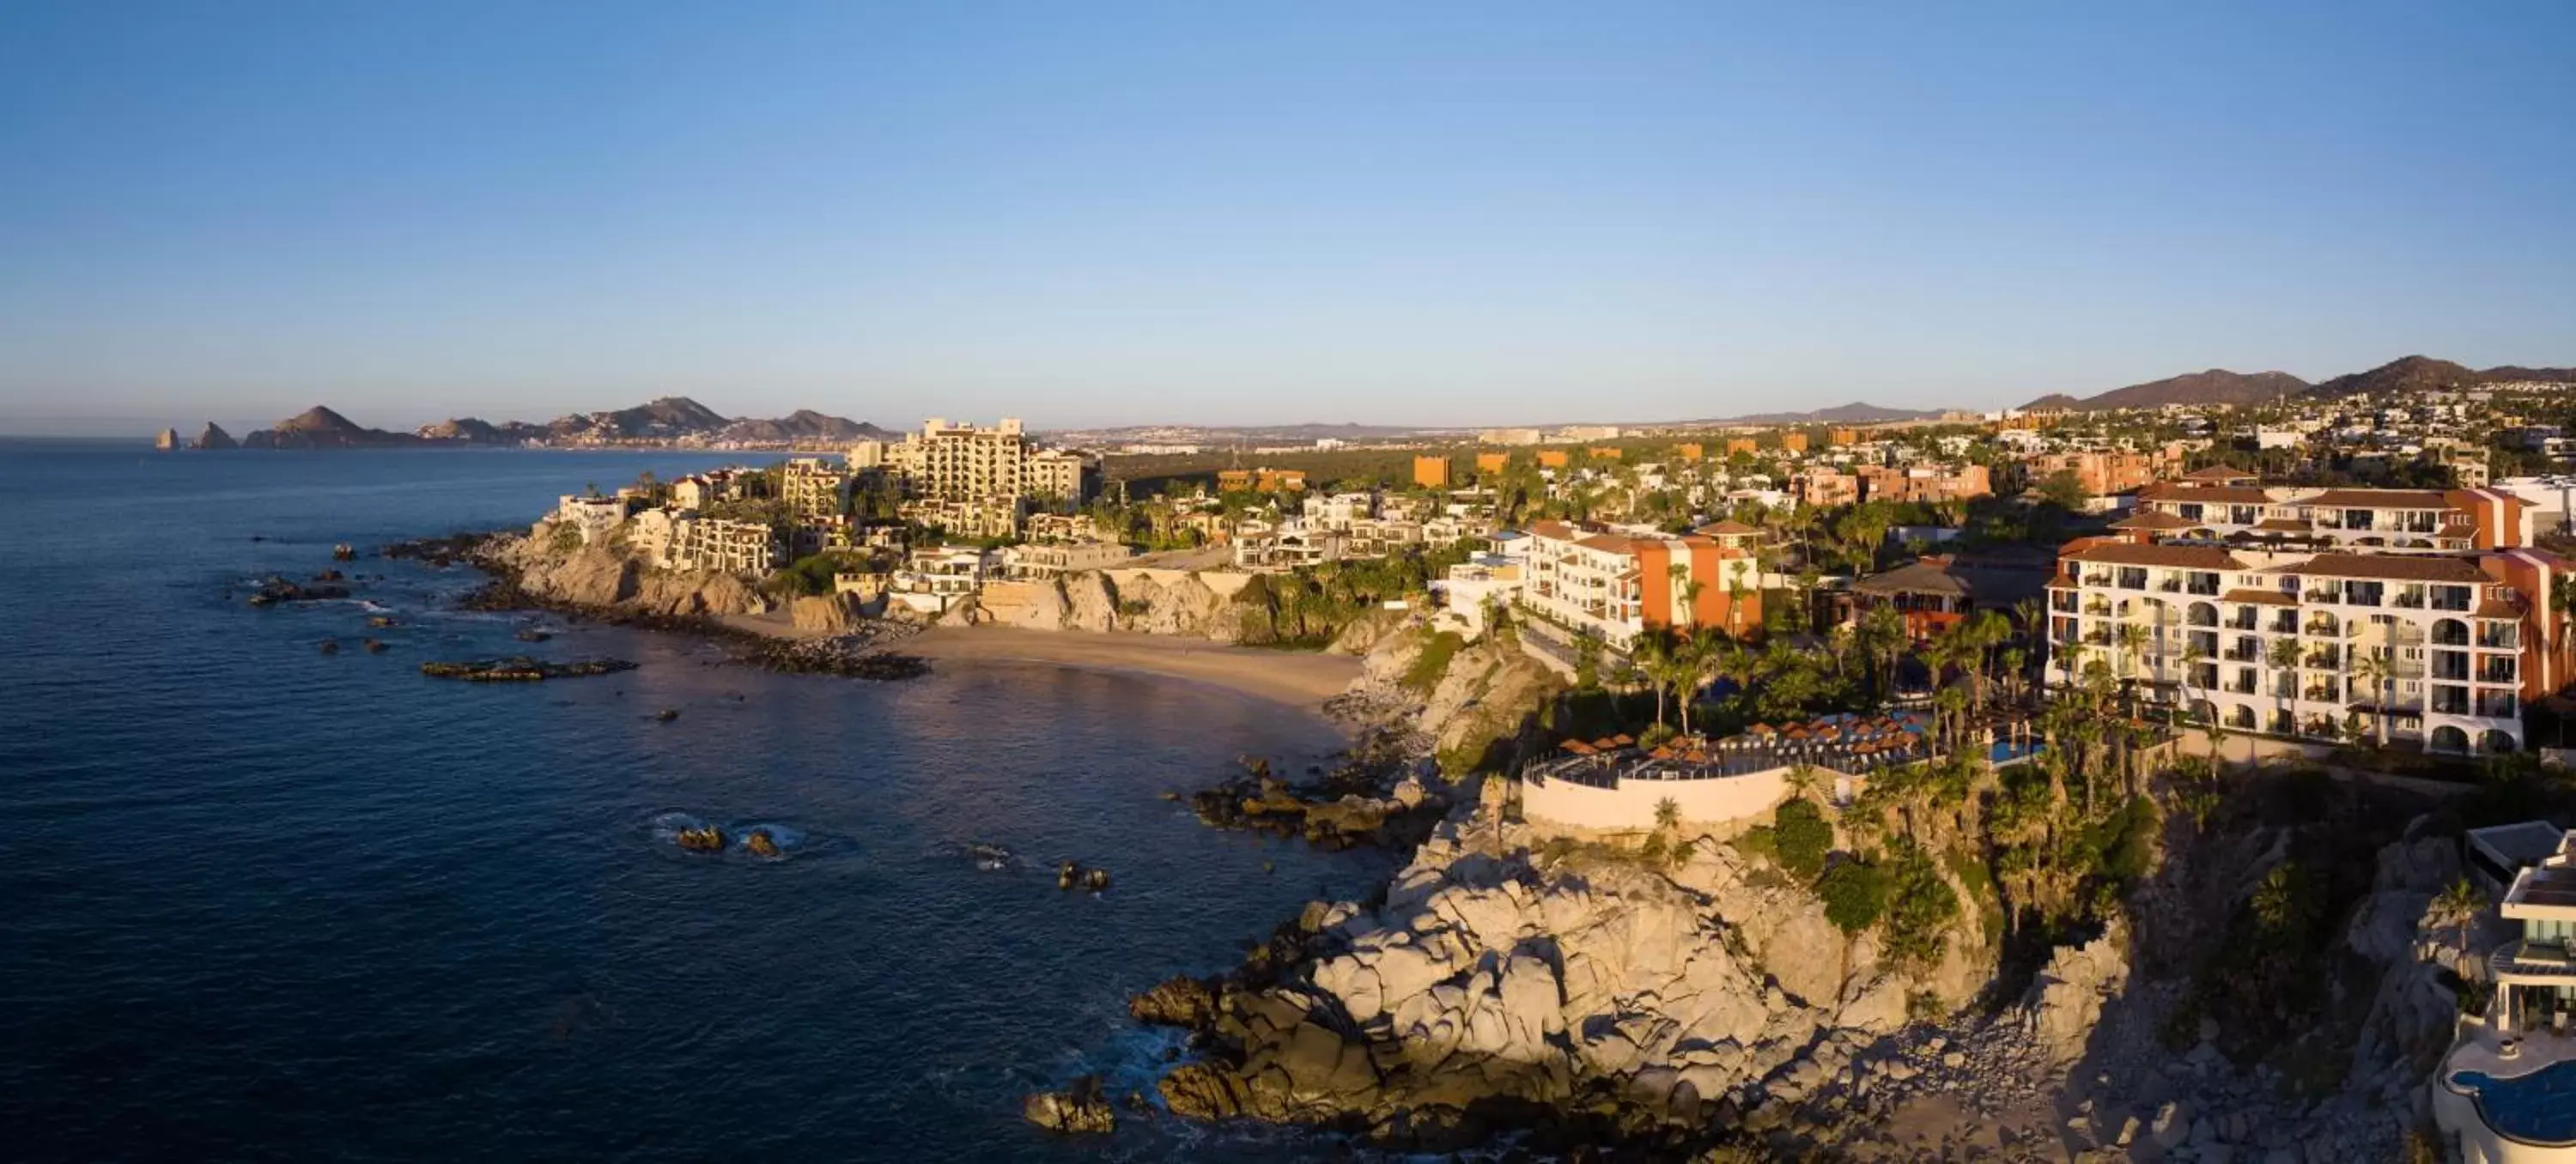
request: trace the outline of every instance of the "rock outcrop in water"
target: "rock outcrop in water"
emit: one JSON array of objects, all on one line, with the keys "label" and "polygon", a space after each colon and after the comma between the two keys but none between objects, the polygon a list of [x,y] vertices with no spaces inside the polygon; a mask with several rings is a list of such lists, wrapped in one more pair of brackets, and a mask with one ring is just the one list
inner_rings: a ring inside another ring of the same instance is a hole
[{"label": "rock outcrop in water", "polygon": [[540,661],[526,656],[512,656],[503,658],[459,661],[433,661],[422,664],[421,671],[425,676],[477,682],[523,682],[565,678],[590,677],[636,669],[637,664],[623,659],[598,659],[563,662]]},{"label": "rock outcrop in water", "polygon": [[217,424],[209,420],[198,436],[190,442],[188,447],[198,450],[215,451],[230,450],[239,448],[239,442]]},{"label": "rock outcrop in water", "polygon": [[1904,1026],[1913,994],[1961,1002],[1987,980],[1983,943],[1970,938],[1937,965],[1907,972],[1888,963],[1870,937],[1846,940],[1812,894],[1756,877],[1754,862],[1704,839],[1670,872],[1600,856],[1542,857],[1544,839],[1491,819],[1452,821],[1424,844],[1375,909],[1352,903],[1310,907],[1287,950],[1211,986],[1208,1007],[1167,983],[1131,1005],[1135,1013],[1169,1021],[1196,1015],[1205,1057],[1174,1070],[1159,1086],[1173,1111],[1202,1118],[1250,1118],[1354,1128],[1403,1143],[1449,1147],[1482,1137],[1494,1120],[1543,1122],[1579,1134],[1650,1143],[1667,1128],[1704,1130],[1719,1110],[1801,1098],[1861,1047]]},{"label": "rock outcrop in water", "polygon": [[1023,1105],[1023,1115],[1028,1122],[1051,1131],[1080,1134],[1107,1134],[1115,1129],[1115,1114],[1098,1077],[1087,1075],[1076,1079],[1067,1091],[1035,1093],[1027,1097]]}]

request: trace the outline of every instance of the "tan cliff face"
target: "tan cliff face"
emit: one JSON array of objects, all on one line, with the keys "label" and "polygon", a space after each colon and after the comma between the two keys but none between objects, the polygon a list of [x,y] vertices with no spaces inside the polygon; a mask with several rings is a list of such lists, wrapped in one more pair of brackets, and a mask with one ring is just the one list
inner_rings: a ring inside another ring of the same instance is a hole
[{"label": "tan cliff face", "polygon": [[770,600],[742,578],[726,573],[657,570],[609,544],[594,544],[566,552],[555,549],[551,537],[518,538],[499,557],[519,573],[519,584],[527,593],[547,601],[657,615],[679,617],[766,613],[775,607]]}]

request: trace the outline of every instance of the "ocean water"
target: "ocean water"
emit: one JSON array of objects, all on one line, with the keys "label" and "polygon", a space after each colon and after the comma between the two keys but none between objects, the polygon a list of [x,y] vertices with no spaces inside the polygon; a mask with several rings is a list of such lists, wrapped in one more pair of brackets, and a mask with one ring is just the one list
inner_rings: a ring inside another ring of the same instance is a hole
[{"label": "ocean water", "polygon": [[[792,1158],[893,1160],[1317,1158],[1345,1147],[1293,1133],[1132,1118],[1110,1139],[1055,1140],[1019,1121],[1020,1096],[1089,1071],[1145,1091],[1172,1039],[1126,1021],[1125,998],[1172,972],[1218,970],[1311,896],[1358,894],[1383,876],[1385,859],[1206,829],[1160,794],[1216,775],[1241,752],[1311,761],[1339,744],[1320,724],[1244,698],[1178,682],[1015,665],[954,667],[903,685],[763,674],[679,636],[573,626],[541,646],[514,642],[515,619],[441,610],[477,576],[362,557],[359,600],[262,610],[244,604],[250,579],[330,569],[329,547],[526,523],[565,492],[720,463],[708,455],[500,452],[158,454],[132,444],[0,441],[0,543],[11,564],[0,607],[0,1116],[12,1159]],[[422,660],[513,653],[634,658],[637,672],[540,684],[475,686],[420,677]],[[783,860],[681,854],[669,830],[685,819],[772,827],[791,843]],[[1106,894],[1059,892],[1052,866],[1067,857],[1112,870]],[[1016,861],[988,869],[960,846],[1007,845]],[[403,625],[365,630],[376,609]]]}]

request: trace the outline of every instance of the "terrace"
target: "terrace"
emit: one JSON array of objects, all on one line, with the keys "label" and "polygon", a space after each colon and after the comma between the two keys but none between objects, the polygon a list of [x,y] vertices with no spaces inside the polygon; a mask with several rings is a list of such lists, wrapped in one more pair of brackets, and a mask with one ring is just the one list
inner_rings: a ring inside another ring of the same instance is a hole
[{"label": "terrace", "polygon": [[[1926,715],[1902,711],[1875,716],[1845,714],[1781,726],[1757,723],[1741,734],[1715,739],[1681,737],[1649,750],[1624,734],[1592,741],[1568,740],[1559,745],[1559,755],[1533,762],[1522,770],[1524,779],[1558,780],[1599,788],[1613,788],[1623,781],[1677,781],[1722,779],[1808,766],[1854,775],[1933,758]],[[2011,763],[2036,753],[2037,745],[2015,740],[2017,725],[2004,725],[2003,739],[1990,745],[1989,759],[1998,764]]]}]

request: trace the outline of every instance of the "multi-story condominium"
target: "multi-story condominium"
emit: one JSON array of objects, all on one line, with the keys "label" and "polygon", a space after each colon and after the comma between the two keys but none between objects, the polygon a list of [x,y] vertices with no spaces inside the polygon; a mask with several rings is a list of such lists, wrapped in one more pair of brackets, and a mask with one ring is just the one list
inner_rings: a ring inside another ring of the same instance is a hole
[{"label": "multi-story condominium", "polygon": [[2180,474],[2184,461],[2184,448],[2178,443],[2170,443],[2154,451],[2140,452],[2121,450],[2078,450],[2038,455],[2027,462],[2027,475],[2034,485],[2061,473],[2072,472],[2082,492],[2096,498],[2133,492],[2161,478]]},{"label": "multi-story condominium", "polygon": [[1057,544],[1031,544],[1005,547],[1000,553],[1001,571],[1010,580],[1047,580],[1068,574],[1116,567],[1136,555],[1127,545],[1094,541]]},{"label": "multi-story condominium", "polygon": [[2286,551],[2090,538],[2064,546],[2048,589],[2051,683],[2079,680],[2097,662],[2152,701],[2183,705],[2233,728],[2304,737],[2371,733],[2451,753],[2513,751],[2522,743],[2524,704],[2554,692],[2571,676],[2568,617],[2550,607],[2549,596],[2568,564],[2531,548],[2475,551],[2454,555]]},{"label": "multi-story condominium", "polygon": [[842,515],[848,510],[852,478],[850,470],[817,457],[801,457],[788,460],[782,470],[781,495],[792,511],[802,516],[821,517]]},{"label": "multi-story condominium", "polygon": [[1534,428],[1502,428],[1484,430],[1478,434],[1480,443],[1510,446],[1530,446],[1542,443],[1545,438],[1541,430]]},{"label": "multi-story condominium", "polygon": [[1646,529],[1618,530],[1597,524],[1541,521],[1527,529],[1526,574],[1517,600],[1524,609],[1574,632],[1591,631],[1613,650],[1628,651],[1648,629],[1714,627],[1741,634],[1761,625],[1759,571],[1751,549],[1752,531],[1716,524],[1678,537]]},{"label": "multi-story condominium", "polygon": [[1800,501],[1811,507],[1832,507],[1855,504],[1861,500],[1861,480],[1858,476],[1844,473],[1831,467],[1817,466],[1801,470],[1793,480],[1794,489]]},{"label": "multi-story condominium", "polygon": [[2328,487],[2258,487],[2253,476],[2226,469],[2203,469],[2182,481],[2157,484],[2139,493],[2139,511],[2113,527],[2161,539],[2257,541],[2315,547],[2428,552],[2510,548],[2530,544],[2533,524],[2531,505],[2508,491],[2492,489],[2371,489]]},{"label": "multi-story condominium", "polygon": [[1307,495],[1300,503],[1300,516],[1306,525],[1315,528],[1336,531],[1348,530],[1355,522],[1368,520],[1378,513],[1378,499],[1374,494],[1363,492],[1343,492],[1323,495]]},{"label": "multi-story condominium", "polygon": [[1099,523],[1089,514],[1034,513],[1027,516],[1024,522],[1024,536],[1032,542],[1097,542],[1102,540]]},{"label": "multi-story condominium", "polygon": [[993,496],[973,499],[927,498],[902,502],[897,508],[898,516],[909,523],[940,530],[954,538],[1006,538],[1018,536],[1023,507],[1017,497]]},{"label": "multi-story condominium", "polygon": [[1917,465],[1899,467],[1863,466],[1856,469],[1862,501],[1884,500],[1902,503],[1932,503],[1967,500],[1992,495],[1988,470],[1985,465],[1967,464],[1963,466]]},{"label": "multi-story condominium", "polygon": [[1446,456],[1418,455],[1413,458],[1413,481],[1416,486],[1437,489],[1445,489],[1451,484],[1450,463]]},{"label": "multi-story condominium", "polygon": [[623,497],[580,495],[561,495],[553,520],[578,531],[585,546],[614,534],[626,522],[630,503]]},{"label": "multi-story condominium", "polygon": [[765,523],[712,518],[684,514],[672,520],[669,544],[662,565],[676,569],[717,571],[741,574],[766,573],[784,564],[784,546],[773,528]]},{"label": "multi-story condominium", "polygon": [[720,502],[763,497],[767,490],[767,476],[756,469],[725,468],[682,477],[671,482],[671,503],[679,508],[695,510],[707,509]]},{"label": "multi-story condominium", "polygon": [[1262,572],[1281,572],[1344,559],[1348,539],[1344,533],[1312,525],[1300,518],[1290,518],[1276,524],[1246,520],[1234,530],[1234,562],[1239,569]]},{"label": "multi-story condominium", "polygon": [[999,555],[969,547],[916,548],[907,554],[902,568],[894,572],[889,580],[887,592],[890,598],[920,612],[938,613],[977,594],[997,564]]},{"label": "multi-story condominium", "polygon": [[1097,490],[1098,466],[1092,459],[1074,451],[1041,449],[1024,433],[1020,420],[1006,417],[990,429],[933,417],[899,443],[863,442],[852,450],[849,463],[858,468],[881,467],[900,476],[912,497],[947,501],[1044,498],[1063,503],[1080,503]]}]

